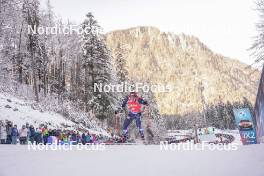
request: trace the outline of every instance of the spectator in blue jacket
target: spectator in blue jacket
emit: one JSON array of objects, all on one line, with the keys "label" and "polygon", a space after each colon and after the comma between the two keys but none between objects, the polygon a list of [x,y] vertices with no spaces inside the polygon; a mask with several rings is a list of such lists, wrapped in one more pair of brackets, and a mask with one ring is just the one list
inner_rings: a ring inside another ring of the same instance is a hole
[{"label": "spectator in blue jacket", "polygon": [[11,131],[12,144],[17,144],[17,139],[19,135],[18,128],[17,130],[17,125],[14,125],[14,126]]},{"label": "spectator in blue jacket", "polygon": [[11,132],[12,134],[13,123],[9,121],[6,122],[6,127],[7,135],[6,144],[11,144],[12,143],[12,139]]},{"label": "spectator in blue jacket", "polygon": [[82,144],[85,145],[86,143],[86,136],[84,132],[81,137]]},{"label": "spectator in blue jacket", "polygon": [[30,133],[30,135],[29,139],[32,144],[35,142],[35,138],[36,134],[35,129],[33,126],[34,125],[30,125],[29,129]]}]

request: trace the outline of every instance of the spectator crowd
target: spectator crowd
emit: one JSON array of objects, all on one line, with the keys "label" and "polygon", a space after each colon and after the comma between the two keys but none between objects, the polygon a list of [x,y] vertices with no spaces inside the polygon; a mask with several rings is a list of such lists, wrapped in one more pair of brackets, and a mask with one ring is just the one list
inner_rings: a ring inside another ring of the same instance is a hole
[{"label": "spectator crowd", "polygon": [[90,134],[89,131],[80,133],[80,132],[72,130],[50,129],[48,129],[47,125],[41,125],[37,128],[36,129],[33,125],[29,125],[28,122],[19,129],[16,124],[14,124],[10,121],[0,121],[0,143],[3,144],[15,144],[19,143],[23,145],[24,144],[34,143],[39,144],[41,143],[45,145],[48,144],[66,144],[64,143],[73,144],[77,144],[81,143],[83,144],[94,143],[107,142],[116,140],[117,139],[112,139],[106,136],[94,134]]}]

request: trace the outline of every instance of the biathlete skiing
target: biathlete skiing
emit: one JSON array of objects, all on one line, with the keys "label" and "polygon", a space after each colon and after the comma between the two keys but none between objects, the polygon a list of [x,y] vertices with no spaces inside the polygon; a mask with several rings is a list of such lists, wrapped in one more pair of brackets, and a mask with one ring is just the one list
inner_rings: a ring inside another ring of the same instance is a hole
[{"label": "biathlete skiing", "polygon": [[139,96],[138,96],[136,92],[130,92],[130,94],[124,98],[126,99],[123,100],[122,107],[123,109],[127,108],[128,112],[128,116],[127,117],[124,121],[123,126],[123,136],[127,141],[128,137],[128,129],[130,125],[133,121],[134,119],[136,122],[136,127],[138,128],[140,136],[144,141],[144,131],[141,125],[141,118],[143,105],[148,106],[148,102],[144,100]]}]

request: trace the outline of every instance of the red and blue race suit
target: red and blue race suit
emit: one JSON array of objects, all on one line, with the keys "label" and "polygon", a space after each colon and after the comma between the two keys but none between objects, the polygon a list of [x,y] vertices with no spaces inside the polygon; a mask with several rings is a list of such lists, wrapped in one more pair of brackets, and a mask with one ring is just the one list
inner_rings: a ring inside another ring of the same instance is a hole
[{"label": "red and blue race suit", "polygon": [[136,125],[142,137],[144,136],[143,128],[141,126],[141,113],[142,105],[148,105],[147,101],[143,100],[142,98],[137,96],[133,98],[131,96],[127,96],[124,100],[122,106],[123,108],[127,107],[128,111],[128,118],[125,119],[123,126],[123,132],[125,137],[127,137],[128,132],[128,128],[130,124],[131,124],[134,119],[136,120]]}]

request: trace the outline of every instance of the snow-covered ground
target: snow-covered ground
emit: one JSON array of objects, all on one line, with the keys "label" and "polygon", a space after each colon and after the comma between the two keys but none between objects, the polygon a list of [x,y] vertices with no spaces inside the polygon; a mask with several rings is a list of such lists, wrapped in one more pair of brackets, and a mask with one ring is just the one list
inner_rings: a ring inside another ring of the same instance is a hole
[{"label": "snow-covered ground", "polygon": [[216,129],[216,133],[224,134],[231,135],[235,138],[234,139],[233,143],[235,143],[241,145],[242,145],[241,137],[240,136],[238,128],[237,130],[224,130]]},{"label": "snow-covered ground", "polygon": [[[186,136],[191,136],[195,135],[193,133],[193,129],[188,129],[190,130],[168,130],[167,137],[176,137],[174,138],[179,139],[186,138]],[[230,135],[234,137],[234,141],[231,142],[237,144],[239,145],[242,145],[241,137],[240,136],[238,128],[237,130],[226,130],[216,129],[215,127],[215,135],[216,133],[221,134],[225,134]],[[213,142],[212,140],[211,142]]]},{"label": "snow-covered ground", "polygon": [[41,124],[45,124],[48,123],[50,127],[57,128],[61,127],[61,124],[64,124],[68,126],[72,126],[75,124],[74,123],[66,119],[61,115],[55,113],[49,112],[40,112],[39,110],[35,110],[30,106],[30,102],[26,102],[16,98],[10,95],[1,93],[0,96],[0,120],[7,120],[11,121],[15,124],[17,124],[19,128],[27,122],[30,124],[34,125],[36,127]]},{"label": "snow-covered ground", "polygon": [[[19,129],[24,125],[27,123],[37,128],[42,124],[46,124],[50,129],[61,129],[76,130],[77,127],[78,129],[78,125],[71,121],[65,118],[60,114],[54,112],[46,111],[42,112],[33,108],[32,107],[33,101],[21,99],[17,98],[10,94],[6,93],[0,93],[0,120],[8,120],[12,122],[17,125]],[[96,128],[98,129],[87,129],[90,133],[97,134],[109,135],[106,131],[100,128]]]},{"label": "snow-covered ground", "polygon": [[237,151],[212,151],[208,150],[200,151],[161,151],[159,145],[153,146],[136,145],[130,146],[106,146],[105,151],[87,151],[83,150],[79,151],[75,150],[71,151],[28,151],[27,146],[0,145],[0,176],[15,176],[19,175],[24,176],[56,176],[60,175],[67,176],[79,176],[83,175],[106,176],[182,176],[231,176],[235,175],[242,176],[264,176],[264,144],[260,145],[239,146]]}]

